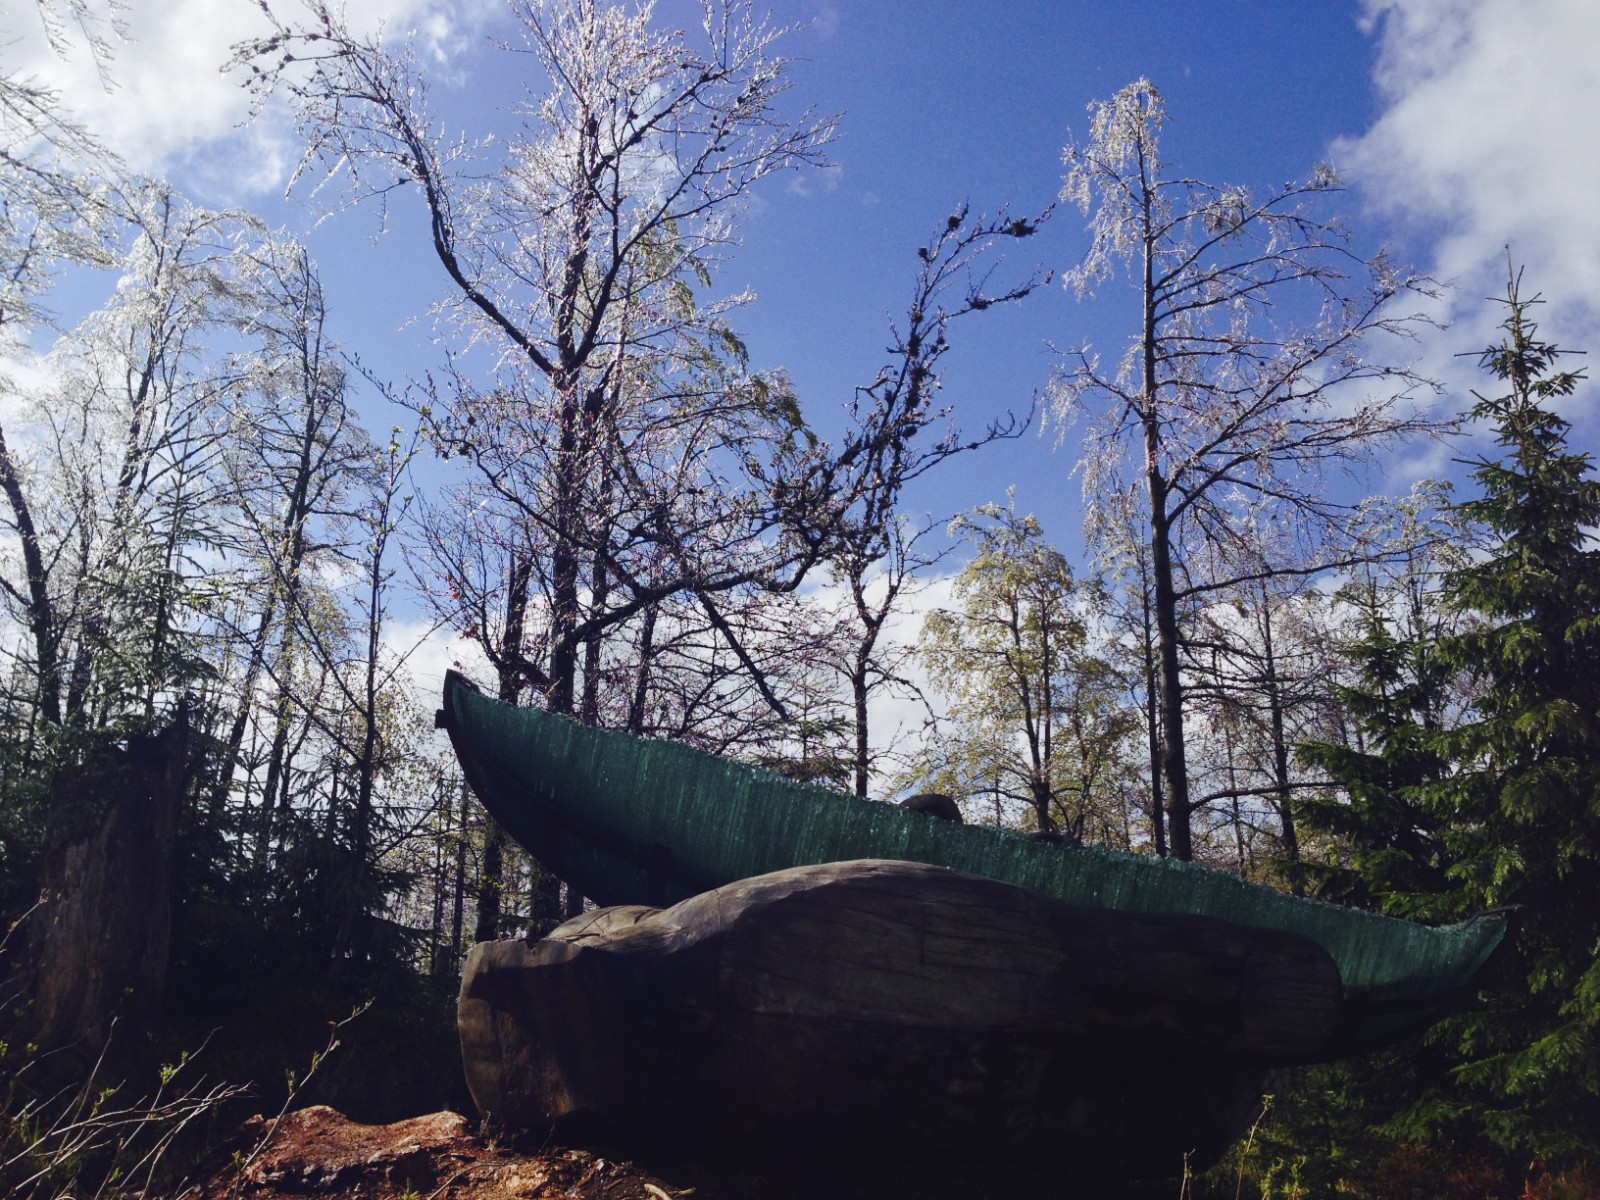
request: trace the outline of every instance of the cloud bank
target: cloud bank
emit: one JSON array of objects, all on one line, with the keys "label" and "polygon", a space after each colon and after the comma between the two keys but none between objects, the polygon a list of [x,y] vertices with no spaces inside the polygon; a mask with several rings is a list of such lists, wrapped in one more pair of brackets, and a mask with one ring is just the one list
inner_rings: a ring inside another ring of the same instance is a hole
[{"label": "cloud bank", "polygon": [[1591,0],[1367,0],[1364,19],[1378,49],[1374,80],[1382,105],[1381,116],[1364,136],[1340,143],[1335,157],[1377,215],[1397,226],[1418,263],[1455,288],[1444,315],[1455,326],[1441,335],[1435,355],[1445,376],[1472,370],[1471,359],[1450,369],[1448,354],[1485,346],[1502,312],[1483,298],[1504,294],[1506,246],[1526,271],[1526,289],[1541,292],[1550,304],[1539,314],[1543,330],[1564,345],[1600,353],[1600,119],[1600,5]]},{"label": "cloud bank", "polygon": [[[126,37],[109,36],[110,56],[103,64],[69,28],[63,54],[50,47],[43,20],[18,20],[17,36],[0,47],[0,69],[56,90],[67,112],[137,172],[157,177],[180,170],[187,180],[235,201],[281,188],[298,150],[282,120],[250,121],[250,104],[240,75],[223,71],[236,42],[268,31],[268,21],[256,6],[234,0],[168,0],[164,4],[142,0],[128,5],[119,18]],[[399,37],[414,33],[425,54],[440,65],[470,51],[493,10],[487,0],[349,0],[345,13],[353,30]],[[274,5],[283,20],[294,21],[302,11],[295,2]],[[17,0],[27,10],[35,0]]]}]

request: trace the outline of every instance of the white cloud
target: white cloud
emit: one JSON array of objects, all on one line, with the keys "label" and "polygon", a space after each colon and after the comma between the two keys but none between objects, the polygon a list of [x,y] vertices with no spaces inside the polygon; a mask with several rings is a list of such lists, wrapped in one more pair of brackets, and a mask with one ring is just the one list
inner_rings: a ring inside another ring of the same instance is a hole
[{"label": "white cloud", "polygon": [[[269,24],[256,6],[236,0],[131,0],[123,17],[127,40],[114,40],[106,70],[112,85],[106,88],[95,58],[79,40],[62,56],[51,51],[40,22],[24,22],[19,36],[0,50],[0,70],[35,80],[58,91],[65,108],[137,172],[156,175],[192,165],[202,185],[210,179],[236,193],[262,192],[281,186],[292,160],[287,131],[269,122],[246,126],[250,104],[239,75],[223,71],[235,42],[267,31]],[[441,64],[469,49],[488,14],[484,0],[452,5],[445,0],[349,0],[345,13],[353,30],[400,37],[415,31],[426,54]],[[289,20],[298,6],[285,3],[276,7]]]},{"label": "white cloud", "polygon": [[[421,11],[411,25],[432,64],[437,67],[448,68],[466,58],[481,42],[482,31],[505,7],[496,0],[406,0],[412,9]],[[387,30],[394,35],[401,33],[397,16]]]},{"label": "white cloud", "polygon": [[841,15],[838,7],[830,3],[822,3],[818,8],[810,23],[812,29],[820,39],[828,40],[836,36],[841,25]]},{"label": "white cloud", "polygon": [[1431,339],[1429,367],[1446,380],[1457,397],[1479,382],[1473,361],[1452,356],[1488,344],[1502,311],[1484,299],[1505,293],[1505,246],[1526,270],[1526,285],[1550,301],[1539,315],[1543,332],[1565,346],[1600,351],[1600,136],[1600,5],[1591,0],[1367,0],[1367,19],[1378,40],[1376,83],[1385,107],[1369,132],[1335,148],[1340,167],[1378,213],[1393,220],[1424,256],[1427,269],[1455,287],[1444,313],[1454,326]]},{"label": "white cloud", "polygon": [[424,703],[437,707],[442,694],[444,677],[449,668],[459,669],[486,688],[493,684],[493,673],[478,644],[423,620],[389,620],[384,627],[383,641],[388,651],[405,659],[404,673],[409,679],[412,692]]},{"label": "white cloud", "polygon": [[[903,760],[915,756],[929,741],[928,707],[917,697],[895,692],[881,692],[869,700],[869,728],[874,744],[887,749]],[[883,635],[886,644],[901,647],[914,645],[927,615],[936,610],[954,608],[952,590],[960,571],[954,569],[945,574],[930,577],[889,617]],[[947,706],[921,662],[914,658],[903,663],[903,674],[918,687],[937,715],[943,718]],[[891,799],[890,795],[882,794],[874,798]]]},{"label": "white cloud", "polygon": [[26,421],[31,397],[41,394],[51,386],[58,377],[52,363],[47,357],[35,354],[27,346],[13,348],[12,354],[0,353],[0,426],[13,441],[17,439],[19,423]]},{"label": "white cloud", "polygon": [[832,194],[842,185],[844,172],[842,164],[834,161],[821,166],[802,169],[792,175],[787,187],[787,192],[800,197],[811,197],[818,194]]},{"label": "white cloud", "polygon": [[[928,705],[916,696],[897,689],[880,689],[869,696],[868,719],[870,739],[875,749],[888,752],[888,758],[880,761],[872,783],[872,799],[891,800],[891,780],[925,745],[928,739]],[[935,610],[953,608],[953,588],[961,568],[952,566],[943,573],[925,575],[907,592],[902,592],[880,635],[879,653],[891,658],[915,644],[926,616]],[[822,610],[843,613],[852,607],[843,583],[821,580],[803,590],[807,599]],[[943,718],[946,706],[921,662],[911,657],[897,664],[901,675],[919,689],[936,714]],[[868,599],[880,596],[885,582],[881,574],[868,584]],[[838,698],[848,706],[847,690],[841,677]]]},{"label": "white cloud", "polygon": [[204,0],[175,0],[169,4],[137,3],[126,14],[127,41],[115,41],[107,68],[112,86],[105,86],[93,57],[81,43],[72,45],[66,57],[53,55],[39,30],[25,32],[7,56],[6,70],[34,77],[58,92],[65,107],[135,170],[154,174],[206,141],[229,134],[247,112],[247,99],[236,80],[223,77],[220,71],[233,41],[265,29],[264,18],[253,8]]}]

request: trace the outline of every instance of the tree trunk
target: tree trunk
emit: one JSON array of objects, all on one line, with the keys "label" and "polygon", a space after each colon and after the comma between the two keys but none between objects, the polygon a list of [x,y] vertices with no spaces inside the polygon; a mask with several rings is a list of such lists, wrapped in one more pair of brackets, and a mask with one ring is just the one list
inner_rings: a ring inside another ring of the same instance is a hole
[{"label": "tree trunk", "polygon": [[[1292,793],[1289,766],[1289,751],[1285,727],[1285,700],[1278,674],[1272,630],[1272,618],[1263,583],[1263,647],[1265,658],[1265,679],[1270,719],[1274,764],[1274,779],[1280,823],[1280,836],[1284,857],[1291,865],[1299,861],[1298,837],[1292,810]],[[1290,884],[1297,895],[1304,890],[1295,872]]]},{"label": "tree trunk", "polygon": [[629,707],[627,731],[637,737],[644,732],[650,681],[655,626],[657,618],[658,606],[653,604],[644,609],[643,620],[636,651],[637,661],[635,681]]},{"label": "tree trunk", "polygon": [[[1154,610],[1158,636],[1161,734],[1161,774],[1165,785],[1169,842],[1172,856],[1185,861],[1192,860],[1191,809],[1187,777],[1175,587],[1168,526],[1163,518],[1153,520],[1151,545],[1154,580]],[[1151,473],[1152,511],[1158,498],[1164,507],[1166,498],[1163,484],[1158,487],[1158,475]]]},{"label": "tree trunk", "polygon": [[868,799],[870,751],[868,715],[869,691],[867,677],[868,658],[871,647],[858,648],[850,678],[853,704],[854,742],[853,760],[854,794],[861,799]]},{"label": "tree trunk", "polygon": [[271,709],[273,734],[269,749],[266,774],[263,788],[260,821],[256,837],[256,857],[258,864],[265,865],[271,852],[273,834],[278,824],[277,812],[281,798],[287,795],[285,781],[288,767],[290,726],[290,700],[286,689],[287,677],[279,679],[277,691]]},{"label": "tree trunk", "polygon": [[30,929],[28,958],[33,967],[29,1038],[47,1051],[74,1045],[91,1057],[102,1049],[114,1019],[122,1020],[131,1039],[149,1030],[160,1016],[168,965],[172,882],[177,824],[187,777],[192,743],[188,711],[181,708],[171,724],[159,735],[135,740],[126,751],[104,746],[83,770],[57,782],[58,802],[82,811],[86,796],[59,793],[93,791],[100,815],[89,828],[75,831],[49,853],[43,871],[44,904]]},{"label": "tree trunk", "polygon": [[462,779],[458,815],[455,825],[455,858],[450,949],[449,954],[436,972],[435,978],[453,976],[458,965],[463,941],[466,886],[466,852],[470,797],[468,784]]},{"label": "tree trunk", "polygon": [[[587,635],[584,641],[584,672],[580,718],[583,724],[592,726],[600,724],[601,678],[603,664],[604,634],[598,627]],[[590,570],[590,592],[594,611],[604,610],[611,582],[602,557],[597,553],[592,560]]]},{"label": "tree trunk", "polygon": [[[217,782],[210,801],[211,816],[219,815],[227,801],[249,723],[253,700],[265,662],[265,656],[276,616],[277,590],[269,589],[255,634],[251,638],[249,658],[236,709],[218,766]],[[248,793],[244,801],[248,805]]]},{"label": "tree trunk", "polygon": [[1167,857],[1166,823],[1164,817],[1164,792],[1161,775],[1161,731],[1159,707],[1159,678],[1156,669],[1150,591],[1147,582],[1141,580],[1142,628],[1142,647],[1145,687],[1145,712],[1147,724],[1147,742],[1151,793],[1149,810],[1156,853],[1159,857]]},{"label": "tree trunk", "polygon": [[0,428],[0,485],[9,503],[21,545],[28,590],[27,623],[34,647],[40,713],[49,725],[61,724],[61,668],[56,614],[49,592],[49,580],[32,515],[22,484],[4,437],[4,431]]},{"label": "tree trunk", "polygon": [[[506,598],[506,612],[497,679],[497,699],[515,705],[521,689],[523,652],[532,568],[528,550],[522,549],[513,563]],[[505,833],[486,810],[484,816],[484,843],[476,891],[474,941],[486,941],[498,938],[505,881],[504,872]]]},{"label": "tree trunk", "polygon": [[1160,678],[1161,774],[1165,783],[1169,842],[1172,856],[1185,861],[1192,859],[1192,847],[1177,624],[1177,603],[1173,572],[1169,484],[1161,463],[1161,415],[1158,397],[1154,226],[1151,208],[1152,194],[1148,186],[1143,189],[1144,213],[1142,363],[1143,394],[1140,413],[1145,443],[1145,468],[1151,532],[1151,564]]},{"label": "tree trunk", "polygon": [[499,936],[505,875],[504,864],[506,836],[498,823],[485,812],[484,844],[477,893],[476,918],[473,937],[475,942],[491,941]]},{"label": "tree trunk", "polygon": [[334,950],[336,959],[349,955],[359,959],[367,952],[366,940],[363,935],[371,874],[373,810],[381,748],[379,734],[379,656],[383,627],[383,558],[387,543],[389,502],[387,496],[379,506],[369,565],[365,656],[359,712],[363,739],[353,765],[356,776],[353,809],[350,816],[351,843],[349,868],[353,877]]},{"label": "tree trunk", "polygon": [[[433,897],[430,926],[428,973],[429,979],[441,979],[443,961],[444,907],[446,889],[445,864],[446,837],[436,836],[433,847],[433,860],[431,866],[431,882]],[[446,801],[443,814],[448,831],[450,807]]]}]

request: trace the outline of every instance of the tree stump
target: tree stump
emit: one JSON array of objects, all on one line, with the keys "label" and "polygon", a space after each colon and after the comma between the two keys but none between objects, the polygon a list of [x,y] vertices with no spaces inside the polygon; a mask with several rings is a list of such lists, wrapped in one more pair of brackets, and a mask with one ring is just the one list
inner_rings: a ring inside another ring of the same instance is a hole
[{"label": "tree stump", "polygon": [[1073,906],[1017,886],[919,864],[865,860],[791,869],[725,886],[664,910],[634,906],[597,910],[568,922],[542,940],[481,943],[469,956],[457,1010],[468,1084],[484,1117],[510,1129],[591,1122],[653,1136],[716,1141],[759,1139],[806,1145],[809,1154],[869,1146],[1003,1156],[1114,1177],[1164,1176],[1224,1150],[1258,1111],[1268,1069],[1312,1057],[1338,1022],[1341,992],[1337,968],[1323,949],[1305,938],[1192,916],[1127,914]]},{"label": "tree stump", "polygon": [[136,739],[125,750],[102,746],[79,775],[62,785],[90,794],[70,797],[89,826],[58,843],[44,858],[41,904],[29,920],[26,954],[32,975],[23,988],[29,1002],[21,1025],[27,1039],[50,1051],[72,1046],[92,1060],[104,1050],[113,1019],[123,1020],[129,1032],[150,1029],[162,1007],[168,966],[176,830],[192,748],[186,709],[159,733]]}]

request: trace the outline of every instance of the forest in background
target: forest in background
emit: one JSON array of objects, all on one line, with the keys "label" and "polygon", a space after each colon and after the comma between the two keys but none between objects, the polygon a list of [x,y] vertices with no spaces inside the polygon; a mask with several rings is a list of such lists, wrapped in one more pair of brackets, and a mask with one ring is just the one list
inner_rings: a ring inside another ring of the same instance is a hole
[{"label": "forest in background", "polygon": [[[775,36],[731,2],[701,40],[662,33],[631,11],[581,0],[520,8],[527,45],[551,87],[516,141],[486,146],[442,131],[427,111],[423,66],[407,51],[360,38],[315,0],[273,35],[239,49],[236,71],[264,102],[291,104],[322,203],[378,206],[401,188],[421,200],[427,231],[393,230],[452,281],[435,372],[396,381],[337,343],[338,313],[304,247],[246,212],[200,209],[161,181],[133,178],[26,80],[0,79],[0,336],[9,355],[48,342],[42,369],[6,376],[0,440],[4,665],[0,688],[0,900],[6,925],[0,1042],[7,1067],[4,1170],[26,1179],[42,1112],[83,1079],[124,1079],[130,1104],[189,1056],[205,1076],[385,1120],[462,1104],[452,1005],[462,953],[475,940],[540,931],[581,905],[503,837],[465,789],[393,633],[417,611],[480,651],[488,691],[594,724],[691,743],[874,798],[934,789],[959,797],[968,817],[1123,850],[1193,859],[1275,886],[1430,922],[1519,905],[1517,952],[1481,999],[1416,1043],[1361,1062],[1305,1072],[1229,1167],[1264,1195],[1409,1195],[1592,1195],[1600,1118],[1600,556],[1600,482],[1559,414],[1583,381],[1537,333],[1537,296],[1509,261],[1501,340],[1482,351],[1482,395],[1436,399],[1405,353],[1431,282],[1354,249],[1328,168],[1264,194],[1188,178],[1161,159],[1161,94],[1142,79],[1097,106],[1088,136],[1066,152],[1060,208],[1090,221],[1082,261],[1015,271],[1043,214],[954,212],[913,254],[882,369],[858,389],[842,434],[823,440],[783,377],[751,363],[714,277],[744,199],[773,174],[822,162],[834,122],[783,116]],[[959,435],[937,389],[942,360],[995,306],[1025,303],[1055,269],[1082,297],[1127,286],[1141,301],[1126,345],[1064,353],[1045,403],[1080,436],[1089,561],[1068,563],[1035,519],[998,500],[943,525],[906,505],[906,490],[968,452],[1002,463],[1014,424]],[[1402,497],[1352,496],[1350,473],[1418,439],[1447,438],[1469,418],[1499,439],[1461,495],[1427,484]],[[64,272],[114,279],[96,313],[58,330],[49,303]],[[894,693],[939,715],[915,745],[871,724],[874,699]],[[890,632],[958,562],[948,605],[929,610],[912,644]],[[326,1059],[327,1027],[359,1009]],[[392,424],[365,429],[376,399]]]}]

